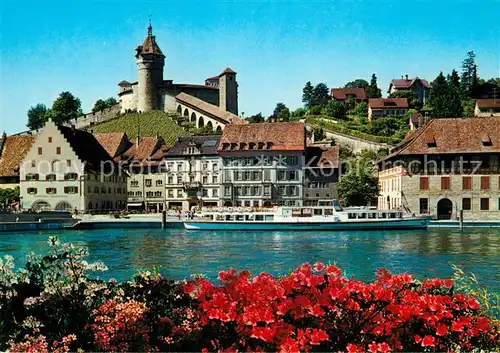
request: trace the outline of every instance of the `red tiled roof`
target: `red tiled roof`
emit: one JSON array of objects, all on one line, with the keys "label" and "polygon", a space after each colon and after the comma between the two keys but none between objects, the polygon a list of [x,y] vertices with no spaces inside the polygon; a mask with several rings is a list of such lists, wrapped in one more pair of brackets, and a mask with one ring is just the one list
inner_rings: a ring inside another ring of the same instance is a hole
[{"label": "red tiled roof", "polygon": [[477,99],[476,102],[479,108],[500,108],[500,99]]},{"label": "red tiled roof", "polygon": [[[407,136],[402,142],[392,149],[389,158],[399,155],[443,154],[460,153],[482,153],[489,152],[500,153],[500,117],[487,117],[485,118],[449,118],[433,119]],[[435,143],[435,147],[429,146],[429,143]],[[483,140],[488,142],[486,145]]]},{"label": "red tiled roof", "polygon": [[431,88],[431,86],[428,82],[427,80],[421,79],[417,77],[416,78],[408,79],[409,80],[403,79],[393,79],[391,82],[392,86],[393,86],[397,89],[407,89],[413,86],[413,85],[417,80],[421,82],[422,86],[426,88]]},{"label": "red tiled roof", "polygon": [[122,154],[122,159],[131,160],[137,160],[142,161],[146,160],[152,156],[158,150],[156,148],[159,142],[163,142],[162,140],[156,137],[143,137],[139,139],[139,144],[136,143],[137,139],[130,140],[131,145],[129,149]]},{"label": "red tiled roof", "polygon": [[227,125],[224,129],[219,142],[218,151],[226,151],[259,150],[286,151],[304,151],[305,147],[305,124],[296,122],[285,122],[281,123],[258,123],[243,125]]},{"label": "red tiled roof", "polygon": [[217,106],[206,102],[200,99],[183,92],[176,96],[176,100],[188,105],[202,113],[220,120],[226,124],[247,124],[246,120],[240,118],[236,115],[228,111],[226,111]]},{"label": "red tiled roof", "polygon": [[124,138],[127,139],[127,135],[123,132],[108,132],[106,133],[94,133],[94,136],[109,154],[111,157],[115,157],[121,151],[117,151],[122,143]]},{"label": "red tiled roof", "polygon": [[34,143],[35,137],[31,135],[16,135],[14,136],[6,136],[4,141],[2,150],[0,152],[0,176],[4,177],[19,176],[19,166]]},{"label": "red tiled roof", "polygon": [[306,164],[311,167],[331,167],[335,168],[339,166],[339,146],[308,146],[306,152],[306,156],[307,160]]},{"label": "red tiled roof", "polygon": [[225,74],[228,73],[236,74],[236,72],[229,67],[227,67],[218,75],[221,76]]},{"label": "red tiled roof", "polygon": [[406,98],[374,98],[368,100],[368,106],[372,109],[386,109],[397,108],[401,109],[408,108],[408,103]]},{"label": "red tiled roof", "polygon": [[364,88],[332,88],[331,91],[331,97],[337,100],[344,100],[348,99],[347,95],[354,95],[356,99],[361,100],[365,100],[367,99],[366,92]]}]

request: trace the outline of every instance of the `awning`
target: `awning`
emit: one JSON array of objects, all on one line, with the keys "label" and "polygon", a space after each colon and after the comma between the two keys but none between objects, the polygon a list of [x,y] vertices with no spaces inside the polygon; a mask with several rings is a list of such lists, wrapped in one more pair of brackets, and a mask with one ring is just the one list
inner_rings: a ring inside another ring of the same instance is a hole
[{"label": "awning", "polygon": [[127,203],[127,207],[139,207],[143,206],[143,203]]}]

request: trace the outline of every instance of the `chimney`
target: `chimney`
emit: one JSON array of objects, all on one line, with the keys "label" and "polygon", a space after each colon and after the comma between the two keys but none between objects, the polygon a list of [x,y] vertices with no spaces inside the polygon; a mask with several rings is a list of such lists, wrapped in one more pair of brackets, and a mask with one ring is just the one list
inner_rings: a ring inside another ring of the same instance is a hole
[{"label": "chimney", "polygon": [[408,74],[406,74],[405,77],[406,81],[408,81]]}]

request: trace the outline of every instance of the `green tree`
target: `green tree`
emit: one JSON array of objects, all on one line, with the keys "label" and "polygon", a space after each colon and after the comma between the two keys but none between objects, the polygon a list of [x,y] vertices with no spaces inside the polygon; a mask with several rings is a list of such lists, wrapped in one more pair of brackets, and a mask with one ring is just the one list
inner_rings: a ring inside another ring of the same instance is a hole
[{"label": "green tree", "polygon": [[326,84],[324,83],[319,83],[313,88],[311,102],[311,106],[323,106],[327,103],[326,102],[330,100],[330,95],[329,90]]},{"label": "green tree", "polygon": [[277,103],[276,107],[273,112],[273,114],[274,120],[281,121],[289,121],[290,119],[290,111],[288,107],[283,103]]},{"label": "green tree", "polygon": [[71,121],[77,118],[81,113],[81,103],[79,99],[75,97],[69,92],[66,91],[61,93],[57,99],[53,102],[52,109],[52,113],[54,122],[58,124]]},{"label": "green tree", "polygon": [[341,176],[338,184],[340,200],[341,200],[343,206],[365,206],[369,205],[379,196],[380,192],[378,180],[373,174],[373,162],[366,158],[357,158],[355,159],[350,159],[350,167],[347,174]]},{"label": "green tree", "polygon": [[19,187],[15,187],[14,189],[10,188],[0,189],[0,208],[4,210],[9,209],[12,203],[20,200],[20,191]]},{"label": "green tree", "polygon": [[380,117],[382,118],[372,119],[371,124],[371,132],[373,135],[390,137],[396,133],[400,129],[400,125],[398,119],[393,117]]},{"label": "green tree", "polygon": [[462,109],[463,111],[462,116],[467,117],[473,117],[474,115],[475,106],[476,102],[474,99],[468,99],[466,100],[462,100]]},{"label": "green tree", "polygon": [[382,97],[381,93],[381,89],[378,88],[377,82],[377,78],[375,74],[376,73],[373,73],[371,79],[370,84],[367,88],[366,91],[368,99],[369,98],[380,98]]},{"label": "green tree", "polygon": [[366,102],[361,102],[357,104],[351,111],[352,114],[357,116],[360,117],[367,117],[368,115],[368,106]]},{"label": "green tree", "polygon": [[110,97],[106,99],[105,102],[108,108],[113,106],[119,103],[118,102],[114,97]]},{"label": "green tree", "polygon": [[28,119],[27,125],[26,125],[30,130],[34,130],[42,128],[47,120],[48,116],[47,111],[48,113],[48,111],[45,105],[41,103],[40,103],[35,106],[30,108],[27,113]]},{"label": "green tree", "polygon": [[477,74],[477,66],[475,62],[475,55],[474,51],[468,51],[466,59],[463,60],[462,65],[461,90],[464,97],[472,97],[473,94],[479,82]]},{"label": "green tree", "polygon": [[462,116],[463,112],[461,97],[461,91],[460,78],[458,72],[454,69],[451,74],[447,76],[448,92],[448,99],[449,109],[451,116],[458,117]]},{"label": "green tree", "polygon": [[101,99],[100,99],[96,101],[92,109],[92,112],[96,112],[101,111],[108,107],[105,101]]},{"label": "green tree", "polygon": [[307,81],[303,89],[302,102],[304,103],[304,107],[307,109],[309,109],[312,105],[312,101],[313,89],[314,89],[310,81]]},{"label": "green tree", "polygon": [[432,89],[430,95],[430,104],[432,108],[432,117],[439,118],[452,117],[453,115],[450,109],[449,100],[449,92],[448,83],[445,77],[442,71],[432,83]]},{"label": "green tree", "polygon": [[262,113],[258,113],[258,114],[253,115],[247,118],[247,121],[250,123],[261,123],[265,121],[265,119],[262,115]]},{"label": "green tree", "polygon": [[356,80],[348,82],[344,87],[345,88],[362,88],[367,89],[369,85],[369,84],[366,80],[362,79],[356,79]]},{"label": "green tree", "polygon": [[314,134],[314,140],[317,141],[321,141],[325,139],[326,137],[326,135],[322,127],[318,125],[312,125],[310,130],[308,130],[308,134],[311,138]]},{"label": "green tree", "polygon": [[295,110],[291,112],[291,119],[294,120],[298,120],[306,115],[306,109],[300,107]]},{"label": "green tree", "polygon": [[324,113],[328,116],[335,119],[340,120],[342,120],[346,118],[347,109],[346,108],[344,104],[338,101],[332,100],[331,100],[326,103],[324,110]]}]

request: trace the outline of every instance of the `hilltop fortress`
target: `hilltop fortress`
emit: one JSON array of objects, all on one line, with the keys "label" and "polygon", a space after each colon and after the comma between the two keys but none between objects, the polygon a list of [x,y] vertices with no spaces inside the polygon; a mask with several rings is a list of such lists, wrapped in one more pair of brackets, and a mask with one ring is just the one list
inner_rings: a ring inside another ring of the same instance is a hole
[{"label": "hilltop fortress", "polygon": [[198,128],[207,127],[220,131],[228,123],[245,123],[238,116],[238,84],[236,80],[236,72],[229,68],[224,69],[219,75],[205,79],[205,85],[193,84],[181,84],[175,83],[171,80],[164,80],[163,74],[165,63],[165,56],[158,45],[150,23],[147,35],[142,44],[135,49],[135,55],[137,67],[137,82],[121,81],[118,85],[120,112],[134,111],[143,112],[154,110],[161,110],[169,112],[177,112],[183,115]]}]

